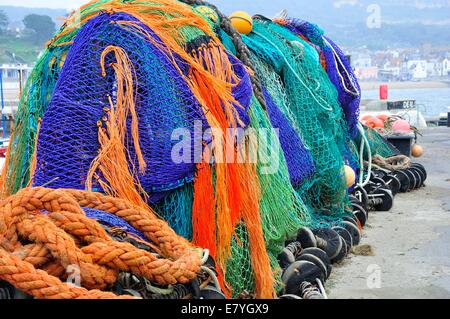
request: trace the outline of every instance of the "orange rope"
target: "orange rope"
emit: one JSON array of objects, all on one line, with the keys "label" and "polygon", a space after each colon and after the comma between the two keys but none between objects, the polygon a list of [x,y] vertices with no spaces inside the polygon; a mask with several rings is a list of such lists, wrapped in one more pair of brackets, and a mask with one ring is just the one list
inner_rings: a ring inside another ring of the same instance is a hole
[{"label": "orange rope", "polygon": [[[150,209],[146,203],[147,195],[143,189],[135,172],[130,172],[129,165],[127,159],[129,156],[126,149],[127,125],[127,118],[131,113],[131,126],[132,138],[139,163],[139,170],[142,174],[146,168],[146,164],[144,160],[139,142],[138,119],[135,107],[135,91],[137,86],[134,82],[136,77],[134,68],[125,51],[121,48],[114,46],[109,46],[102,52],[101,59],[102,75],[106,78],[105,59],[109,53],[114,53],[116,61],[110,65],[115,71],[117,83],[117,91],[116,104],[114,107],[111,97],[108,97],[111,109],[107,110],[108,118],[106,125],[106,129],[102,127],[102,123],[99,123],[99,142],[101,146],[98,156],[94,159],[89,170],[86,181],[86,187],[91,192],[93,180],[96,176],[98,181],[106,193],[118,197],[125,199],[138,206]],[[98,178],[97,171],[100,171],[107,182],[103,181]],[[144,195],[144,199],[140,196]],[[130,162],[133,160],[129,158]]]},{"label": "orange rope", "polygon": [[211,256],[215,258],[216,254],[216,208],[214,188],[211,177],[212,173],[210,165],[207,163],[203,163],[197,165],[197,173],[194,182],[194,198],[192,214],[193,232],[193,243],[200,247],[205,247],[209,249]]},{"label": "orange rope", "polygon": [[[21,290],[38,298],[116,298],[115,294],[86,289],[107,289],[116,282],[118,272],[123,271],[144,277],[161,285],[185,284],[196,278],[201,265],[201,254],[184,239],[180,237],[164,222],[156,217],[153,213],[122,200],[95,193],[73,190],[59,190],[40,188],[28,188],[20,191],[15,195],[1,202],[0,211],[0,279],[5,280]],[[165,259],[159,259],[146,251],[138,249],[130,244],[113,241],[99,223],[86,217],[81,207],[86,207],[106,211],[122,218],[139,230],[148,238],[156,244]],[[76,266],[80,269],[81,283],[85,288],[73,287],[62,282],[64,273],[68,266]],[[47,210],[49,214],[40,214],[40,210]],[[27,242],[27,246],[22,244],[21,239]]]}]

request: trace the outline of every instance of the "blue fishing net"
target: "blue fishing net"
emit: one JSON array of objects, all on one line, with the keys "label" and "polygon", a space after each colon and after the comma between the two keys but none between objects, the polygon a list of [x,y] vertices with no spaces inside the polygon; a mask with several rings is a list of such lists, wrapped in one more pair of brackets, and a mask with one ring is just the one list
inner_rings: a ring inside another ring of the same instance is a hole
[{"label": "blue fishing net", "polygon": [[[257,76],[263,84],[263,93],[266,100],[267,113],[273,128],[278,129],[280,142],[288,167],[291,182],[294,187],[298,187],[310,177],[315,172],[315,165],[310,151],[304,144],[298,133],[293,127],[295,122],[289,113],[288,102],[283,87],[282,81],[270,67],[258,59],[258,57],[250,52],[250,56]],[[220,29],[219,34],[221,40],[227,49],[232,52],[236,53],[235,47],[229,35]]]},{"label": "blue fishing net", "polygon": [[284,153],[290,177],[291,183],[294,187],[298,187],[315,172],[315,168],[312,156],[308,149],[304,145],[296,131],[292,127],[286,117],[275,103],[265,88],[263,90],[266,100],[267,110],[271,124],[276,129],[278,129],[280,144]]},{"label": "blue fishing net", "polygon": [[121,218],[110,213],[98,210],[87,208],[83,208],[85,213],[88,218],[93,219],[106,226],[111,227],[117,227],[122,229],[128,233],[132,234],[144,241],[150,242],[143,233],[136,229],[124,220]]},{"label": "blue fishing net", "polygon": [[[44,115],[38,145],[37,169],[34,181],[36,186],[48,183],[50,187],[83,189],[89,168],[99,149],[97,123],[106,117],[104,109],[111,107],[107,97],[114,99],[117,90],[113,68],[106,68],[107,76],[103,77],[101,73],[100,61],[102,52],[110,45],[122,47],[127,52],[136,72],[136,109],[138,114],[140,143],[145,161],[148,165],[146,172],[138,177],[146,192],[156,193],[177,188],[193,180],[195,165],[193,144],[190,163],[173,163],[171,153],[176,141],[172,141],[171,136],[174,129],[182,127],[194,133],[194,124],[199,122],[207,126],[201,107],[172,63],[158,48],[139,34],[133,33],[114,22],[121,21],[135,21],[158,41],[157,36],[144,25],[128,14],[119,13],[114,15],[102,14],[88,22],[78,35],[69,52],[55,89],[52,100]],[[128,145],[131,160],[130,169],[138,165],[133,144]],[[106,65],[115,63],[113,55],[108,55]]]}]

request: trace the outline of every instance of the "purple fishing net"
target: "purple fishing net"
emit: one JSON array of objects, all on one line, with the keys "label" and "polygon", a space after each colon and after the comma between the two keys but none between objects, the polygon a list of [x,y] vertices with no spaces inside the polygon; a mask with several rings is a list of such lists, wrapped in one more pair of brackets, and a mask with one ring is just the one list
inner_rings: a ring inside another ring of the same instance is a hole
[{"label": "purple fishing net", "polygon": [[[140,144],[148,168],[139,178],[144,190],[150,194],[150,202],[156,202],[165,197],[168,192],[193,181],[196,163],[194,136],[201,139],[198,130],[193,130],[198,122],[203,130],[209,127],[199,103],[175,67],[163,52],[140,34],[117,24],[118,21],[134,21],[160,43],[159,38],[147,27],[132,16],[124,13],[116,13],[112,15],[105,13],[90,20],[80,31],[68,53],[67,58],[56,85],[51,102],[44,115],[38,142],[37,166],[34,181],[35,186],[44,185],[54,188],[67,188],[84,189],[87,176],[91,163],[97,155],[99,148],[97,123],[105,117],[104,108],[110,108],[108,95],[115,101],[117,86],[113,69],[107,66],[116,61],[113,53],[106,56],[106,77],[102,77],[100,61],[102,52],[111,45],[120,47],[125,50],[136,71],[136,109],[139,121],[139,130]],[[189,163],[174,163],[171,156],[173,148],[181,139],[172,140],[173,131],[180,128],[186,129],[191,135],[191,150]],[[240,112],[244,122],[249,123],[245,116],[249,101],[250,80],[244,67],[236,60],[234,64],[236,73],[243,78],[235,87],[233,92],[236,98],[244,107]],[[138,167],[137,157],[131,138],[127,145],[131,160],[130,169]],[[178,66],[187,74],[190,67],[177,57]],[[97,184],[95,190],[102,191]],[[131,136],[130,127],[127,135]]]},{"label": "purple fishing net", "polygon": [[301,186],[302,182],[312,176],[315,171],[315,165],[311,154],[305,146],[297,133],[291,125],[286,117],[275,103],[265,88],[262,89],[266,100],[268,114],[272,125],[274,128],[279,130],[279,140],[286,159],[291,182],[294,187]]},{"label": "purple fishing net", "polygon": [[111,227],[118,227],[124,229],[128,233],[132,234],[136,236],[140,239],[149,242],[149,241],[143,233],[136,229],[127,222],[121,218],[110,213],[98,210],[87,208],[83,208],[85,213],[88,218],[93,219],[106,226]]}]

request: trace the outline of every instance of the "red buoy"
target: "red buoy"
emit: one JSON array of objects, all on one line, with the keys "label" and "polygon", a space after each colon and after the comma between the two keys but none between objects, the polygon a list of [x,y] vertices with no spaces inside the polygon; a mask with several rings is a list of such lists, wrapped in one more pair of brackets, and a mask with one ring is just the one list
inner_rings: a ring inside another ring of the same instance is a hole
[{"label": "red buoy", "polygon": [[380,85],[380,100],[388,100],[388,86],[387,84],[384,84]]}]

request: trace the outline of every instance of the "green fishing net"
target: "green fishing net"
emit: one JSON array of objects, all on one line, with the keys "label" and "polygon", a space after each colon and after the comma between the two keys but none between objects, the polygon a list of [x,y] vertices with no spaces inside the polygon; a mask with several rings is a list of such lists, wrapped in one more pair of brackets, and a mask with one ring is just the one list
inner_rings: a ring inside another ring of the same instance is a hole
[{"label": "green fishing net", "polygon": [[[278,288],[281,284],[281,270],[277,261],[277,257],[284,247],[286,240],[294,238],[299,228],[312,224],[312,219],[308,210],[301,198],[290,184],[287,167],[279,141],[266,113],[254,97],[249,112],[251,121],[248,129],[253,129],[256,134],[268,134],[266,137],[258,136],[260,154],[257,166],[261,189],[261,196],[260,209],[263,229],[267,250],[271,263],[272,269],[276,277]],[[235,230],[236,235],[231,244],[232,257],[227,264],[226,280],[232,285],[234,297],[245,291],[250,292],[254,291],[254,273],[250,265],[250,259],[248,245],[248,234],[244,224],[240,224]],[[266,173],[265,169],[269,158],[273,158],[275,151],[280,161],[279,166],[275,173]]]},{"label": "green fishing net", "polygon": [[[373,156],[378,155],[385,158],[391,157],[399,154],[398,150],[397,150],[375,129],[365,126],[364,127],[365,135],[369,143],[371,154]],[[361,139],[362,137],[360,132],[355,140],[356,145],[360,147],[361,143]],[[366,150],[364,153],[364,159],[368,161],[368,155]]]}]

